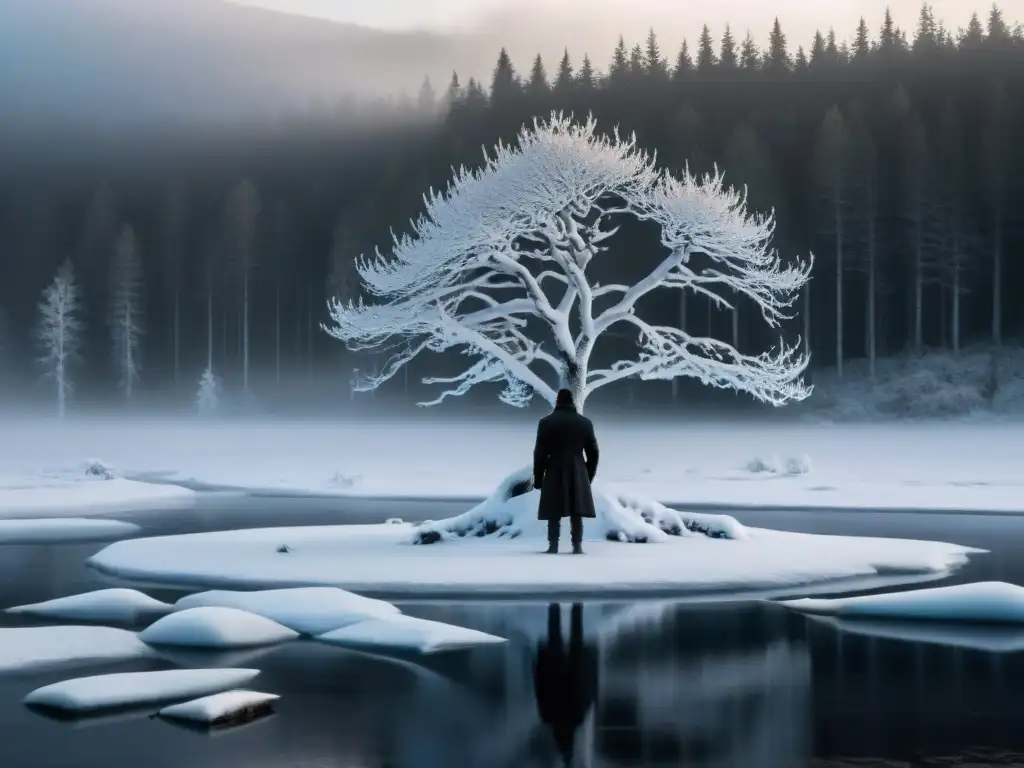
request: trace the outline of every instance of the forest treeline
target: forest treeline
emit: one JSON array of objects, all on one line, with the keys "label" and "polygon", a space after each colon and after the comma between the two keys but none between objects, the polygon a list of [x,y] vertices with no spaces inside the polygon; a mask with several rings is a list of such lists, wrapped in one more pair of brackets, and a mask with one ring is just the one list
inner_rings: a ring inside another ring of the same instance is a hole
[{"label": "forest treeline", "polygon": [[[351,101],[257,128],[190,127],[186,116],[157,143],[138,146],[64,133],[63,149],[41,141],[32,150],[4,147],[8,170],[0,179],[0,341],[4,370],[23,384],[37,381],[39,298],[63,262],[70,260],[80,292],[83,332],[78,392],[97,398],[118,390],[118,327],[111,306],[123,307],[129,287],[139,313],[138,390],[190,392],[208,363],[234,387],[270,393],[278,382],[330,374],[344,392],[352,369],[381,362],[348,353],[319,330],[328,295],[356,296],[355,257],[389,242],[420,211],[425,190],[446,186],[452,165],[474,165],[498,139],[513,140],[523,124],[556,110],[596,116],[600,129],[630,132],[666,167],[704,174],[718,165],[731,183],[746,186],[751,207],[777,213],[777,246],[784,257],[815,254],[813,279],[786,334],[805,338],[815,367],[842,365],[843,360],[1015,339],[1024,325],[1024,148],[1024,30],[994,5],[958,31],[944,28],[925,4],[915,30],[900,30],[889,16],[851,31],[823,30],[808,41],[792,41],[777,21],[763,50],[731,29],[708,30],[676,51],[662,51],[655,29],[642,42],[619,39],[609,60],[567,50],[560,61],[513,62],[501,51],[490,82],[425,83],[417,95],[374,106],[372,120]],[[643,311],[737,342],[745,352],[774,342],[753,307],[726,314],[701,297],[654,296]],[[657,241],[640,225],[628,227],[593,268],[602,283],[632,279],[657,258]],[[416,389],[417,374],[433,372],[440,362],[424,359],[389,389]],[[632,341],[612,338],[607,355]],[[123,258],[126,237],[133,243],[133,261]]]}]

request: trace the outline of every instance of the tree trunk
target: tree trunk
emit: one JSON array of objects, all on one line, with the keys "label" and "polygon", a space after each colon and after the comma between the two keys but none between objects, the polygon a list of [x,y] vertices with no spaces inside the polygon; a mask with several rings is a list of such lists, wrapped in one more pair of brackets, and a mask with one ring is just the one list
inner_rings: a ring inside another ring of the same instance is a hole
[{"label": "tree trunk", "polygon": [[55,373],[55,377],[57,385],[57,413],[59,418],[63,419],[65,415],[65,374],[63,360],[57,362],[57,368]]},{"label": "tree trunk", "polygon": [[843,360],[844,356],[843,347],[843,285],[844,279],[843,240],[843,226],[841,202],[841,197],[837,193],[835,210],[836,244],[836,365],[837,377],[841,379],[843,375]]},{"label": "tree trunk", "polygon": [[297,371],[301,366],[303,354],[302,333],[303,324],[302,309],[302,297],[300,291],[295,296],[295,324],[294,328],[295,332],[294,347],[294,370]]},{"label": "tree trunk", "polygon": [[951,330],[952,344],[954,354],[959,354],[960,350],[960,325],[961,303],[961,283],[959,259],[959,246],[957,246],[956,264],[954,268],[952,295]]},{"label": "tree trunk", "polygon": [[913,349],[916,354],[921,354],[923,347],[923,314],[924,258],[923,213],[918,200],[915,225],[914,263],[913,288],[914,292],[913,303],[913,326],[914,330],[913,343]]},{"label": "tree trunk", "polygon": [[242,330],[243,374],[243,392],[249,393],[249,324],[248,320],[249,306],[249,293],[248,289],[249,285],[248,274],[243,279],[243,307]]},{"label": "tree trunk", "polygon": [[275,377],[276,387],[280,389],[281,355],[281,328],[280,305],[280,288],[277,286],[275,294]]},{"label": "tree trunk", "polygon": [[[811,351],[811,284],[809,279],[804,288],[803,337],[804,347],[809,355]],[[737,341],[738,337],[738,327],[735,314],[734,312],[734,347],[738,347]]]},{"label": "tree trunk", "polygon": [[997,206],[994,216],[993,272],[992,315],[992,340],[998,346],[1002,346],[1002,252],[1003,242],[1001,212]]},{"label": "tree trunk", "polygon": [[[681,331],[685,331],[687,322],[687,309],[686,294],[685,289],[680,291],[679,298],[679,327]],[[678,377],[671,380],[671,397],[673,405],[676,405],[678,400],[679,386]]]},{"label": "tree trunk", "polygon": [[130,302],[126,302],[123,320],[124,330],[124,336],[123,341],[125,354],[124,365],[125,389],[125,396],[126,400],[130,400],[132,396],[132,358],[130,318],[131,314]]},{"label": "tree trunk", "polygon": [[174,297],[172,333],[173,341],[173,380],[176,387],[179,383],[180,367],[180,290],[178,286],[175,286]]},{"label": "tree trunk", "polygon": [[939,288],[940,304],[940,345],[944,348],[949,345],[948,328],[947,317],[948,319],[948,302],[946,294],[946,288],[943,283]]},{"label": "tree trunk", "polygon": [[313,366],[312,357],[313,335],[313,319],[312,296],[312,289],[307,287],[307,379],[308,383],[312,383],[312,370]]},{"label": "tree trunk", "polygon": [[208,290],[207,299],[207,369],[212,371],[213,363],[213,309],[213,299],[212,290]]},{"label": "tree trunk", "polygon": [[875,232],[874,217],[872,213],[870,220],[869,227],[868,260],[866,330],[867,342],[867,354],[869,362],[869,374],[873,379],[876,368],[876,278],[876,249],[874,240]]}]

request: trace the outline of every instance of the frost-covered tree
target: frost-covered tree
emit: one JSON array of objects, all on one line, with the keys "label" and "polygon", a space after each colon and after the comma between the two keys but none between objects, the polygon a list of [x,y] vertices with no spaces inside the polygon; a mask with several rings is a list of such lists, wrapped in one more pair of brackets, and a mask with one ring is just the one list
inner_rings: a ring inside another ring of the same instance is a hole
[{"label": "frost-covered tree", "polygon": [[220,381],[211,368],[207,367],[200,376],[196,398],[196,404],[198,412],[203,415],[211,415],[219,411],[221,399],[221,385]]},{"label": "frost-covered tree", "polygon": [[66,400],[72,389],[69,374],[70,365],[77,359],[82,325],[80,318],[80,298],[72,264],[69,260],[63,263],[50,285],[45,289],[39,306],[40,318],[38,330],[38,338],[43,348],[43,353],[39,359],[45,370],[46,375],[52,378],[56,384],[57,412],[59,417],[64,418],[66,407]]},{"label": "frost-covered tree", "polygon": [[113,359],[119,373],[119,385],[127,399],[131,399],[134,386],[139,377],[140,362],[139,357],[139,340],[143,332],[142,319],[142,274],[136,237],[133,228],[127,225],[122,228],[116,244],[113,265],[113,297],[110,313],[110,322]]},{"label": "frost-covered tree", "polygon": [[[696,292],[731,310],[734,292],[756,307],[770,327],[779,327],[809,276],[810,265],[797,261],[785,267],[771,246],[774,217],[747,213],[744,194],[726,187],[719,173],[698,179],[687,171],[679,176],[657,170],[651,157],[636,147],[634,138],[600,135],[592,117],[581,124],[559,114],[521,131],[515,146],[499,144],[479,170],[459,169],[446,192],[428,192],[425,213],[413,223],[411,234],[394,236],[393,253],[359,260],[357,268],[369,301],[329,301],[331,324],[323,329],[355,349],[389,349],[393,354],[380,373],[359,383],[363,391],[376,388],[422,352],[458,350],[475,361],[453,377],[427,379],[424,383],[446,385],[434,404],[484,382],[505,382],[502,401],[522,407],[536,394],[553,404],[558,387],[571,388],[580,407],[596,389],[632,377],[655,381],[691,376],[713,386],[740,390],[775,406],[808,396],[810,389],[801,381],[807,358],[780,339],[779,348],[756,355],[745,355],[726,342],[641,318],[640,300],[657,289]],[[631,285],[591,283],[586,270],[618,230],[614,222],[627,216],[658,225],[663,258],[646,276]],[[613,328],[635,334],[637,355],[598,369],[590,365],[596,342]],[[701,253],[699,268],[690,258]]]}]

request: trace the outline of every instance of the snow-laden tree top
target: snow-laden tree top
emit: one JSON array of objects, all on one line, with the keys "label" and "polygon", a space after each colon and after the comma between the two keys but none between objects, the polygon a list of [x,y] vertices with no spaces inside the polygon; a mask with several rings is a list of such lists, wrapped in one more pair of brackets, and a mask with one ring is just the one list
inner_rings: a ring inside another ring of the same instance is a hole
[{"label": "snow-laden tree top", "polygon": [[[811,390],[801,380],[808,358],[781,340],[776,350],[747,356],[721,340],[690,334],[686,329],[647,322],[636,315],[637,301],[657,288],[696,291],[729,309],[737,296],[752,301],[770,327],[779,327],[810,274],[809,262],[783,266],[772,244],[774,216],[748,213],[744,193],[726,187],[721,173],[699,179],[686,171],[678,177],[656,168],[652,157],[635,146],[635,138],[598,135],[593,117],[582,123],[554,113],[550,120],[522,130],[515,146],[499,144],[480,169],[459,168],[445,192],[429,191],[423,215],[412,223],[412,233],[393,236],[392,252],[358,260],[357,269],[369,300],[328,302],[332,324],[323,328],[354,349],[388,349],[394,354],[378,376],[361,382],[360,390],[375,389],[421,352],[457,349],[474,361],[456,377],[427,379],[424,383],[445,385],[431,405],[482,382],[505,381],[504,402],[524,406],[535,393],[552,402],[560,385],[573,389],[579,405],[597,388],[634,375],[646,380],[691,376],[717,387],[738,389],[775,405],[805,398]],[[665,255],[659,266],[633,285],[592,285],[586,269],[617,230],[612,220],[626,216],[659,224]],[[604,368],[590,369],[590,360],[597,338],[617,324],[636,332],[637,355]],[[703,253],[712,266],[695,271],[690,266],[690,254]]]}]

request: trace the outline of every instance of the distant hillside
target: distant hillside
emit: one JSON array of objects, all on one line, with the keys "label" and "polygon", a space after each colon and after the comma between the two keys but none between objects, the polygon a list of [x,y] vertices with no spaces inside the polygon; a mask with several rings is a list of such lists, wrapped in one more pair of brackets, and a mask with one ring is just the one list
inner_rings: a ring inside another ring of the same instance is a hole
[{"label": "distant hillside", "polygon": [[426,33],[394,33],[294,16],[213,0],[4,0],[0,5],[0,111],[3,120],[30,124],[64,119],[85,120],[103,125],[215,116],[239,117],[243,113],[275,114],[319,101],[333,101],[345,94],[415,92],[426,72],[447,72],[459,62],[450,38]]}]

